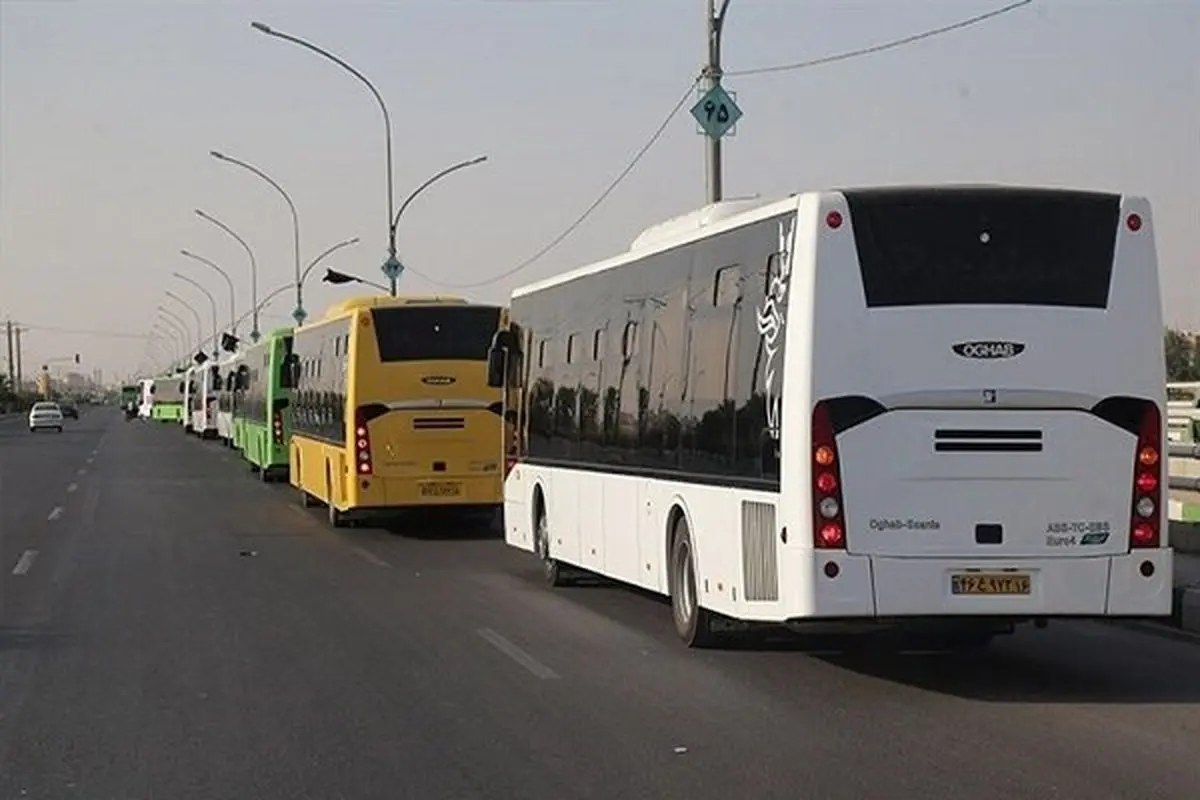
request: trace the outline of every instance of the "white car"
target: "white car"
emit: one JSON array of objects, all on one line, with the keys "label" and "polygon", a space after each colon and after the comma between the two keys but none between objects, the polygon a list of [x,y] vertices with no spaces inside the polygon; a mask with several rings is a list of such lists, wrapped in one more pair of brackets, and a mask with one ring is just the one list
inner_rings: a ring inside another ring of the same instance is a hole
[{"label": "white car", "polygon": [[64,416],[58,404],[53,402],[37,402],[31,409],[29,415],[29,427],[31,432],[35,432],[41,429],[54,429],[61,433],[64,426]]}]

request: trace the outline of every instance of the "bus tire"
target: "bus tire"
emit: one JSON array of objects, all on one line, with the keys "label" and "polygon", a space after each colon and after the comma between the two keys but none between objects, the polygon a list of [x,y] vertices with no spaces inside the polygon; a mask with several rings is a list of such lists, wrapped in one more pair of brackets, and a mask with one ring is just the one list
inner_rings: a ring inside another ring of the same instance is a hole
[{"label": "bus tire", "polygon": [[547,584],[553,587],[567,586],[569,582],[564,566],[550,554],[548,515],[544,507],[539,505],[535,524],[534,539],[535,552],[541,564],[543,578]]},{"label": "bus tire", "polygon": [[668,568],[668,582],[673,620],[677,634],[688,647],[710,647],[718,641],[714,628],[714,614],[700,606],[697,586],[694,550],[686,520],[681,514],[674,526]]}]

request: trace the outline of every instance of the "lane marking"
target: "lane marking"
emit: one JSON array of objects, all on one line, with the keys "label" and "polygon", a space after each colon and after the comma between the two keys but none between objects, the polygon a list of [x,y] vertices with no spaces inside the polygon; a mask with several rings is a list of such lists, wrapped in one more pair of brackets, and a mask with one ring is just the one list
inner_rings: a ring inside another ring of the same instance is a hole
[{"label": "lane marking", "polygon": [[391,568],[390,564],[364,548],[352,544],[349,548],[362,558],[375,565],[386,568]]},{"label": "lane marking", "polygon": [[12,575],[23,575],[27,573],[32,566],[37,555],[38,551],[30,549],[31,550],[25,550],[12,571]]},{"label": "lane marking", "polygon": [[86,474],[87,470],[86,468],[79,468],[81,469],[77,470],[77,475],[81,476]]},{"label": "lane marking", "polygon": [[560,677],[556,672],[542,663],[497,632],[488,628],[483,628],[476,631],[479,636],[521,666],[537,677],[544,680],[556,679]]},{"label": "lane marking", "polygon": [[78,484],[74,483],[70,483],[67,488],[67,492],[70,493],[75,492],[78,488]]},{"label": "lane marking", "polygon": [[55,506],[49,513],[47,520],[49,521],[53,521],[59,518],[64,512],[63,506]]},{"label": "lane marking", "polygon": [[90,465],[94,462],[94,456],[93,456],[86,458],[86,463]]}]

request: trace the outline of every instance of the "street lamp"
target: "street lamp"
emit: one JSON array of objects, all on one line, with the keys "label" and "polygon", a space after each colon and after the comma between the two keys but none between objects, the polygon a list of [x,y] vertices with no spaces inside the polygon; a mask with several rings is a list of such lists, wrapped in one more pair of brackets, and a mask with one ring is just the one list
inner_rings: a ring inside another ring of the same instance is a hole
[{"label": "street lamp", "polygon": [[259,168],[248,163],[228,156],[213,149],[210,154],[215,159],[236,165],[254,174],[269,184],[283,197],[289,208],[293,220],[294,258],[296,285],[296,307],[292,314],[298,324],[302,324],[307,315],[303,306],[300,261],[300,239],[298,214],[294,203],[290,196],[277,182]]},{"label": "street lamp", "polygon": [[[167,295],[171,299],[186,307],[188,311],[192,312],[192,317],[196,318],[196,350],[198,354],[204,355],[204,324],[200,319],[200,312],[196,311],[196,307],[193,306],[177,294],[172,291],[168,290]],[[214,302],[214,308],[216,308],[216,302]],[[214,312],[214,317],[216,317],[216,312]]]},{"label": "street lamp", "polygon": [[190,331],[183,319],[161,304],[157,309],[160,315],[159,321],[167,323],[175,332],[179,334],[182,345],[182,352],[192,353],[192,344]]},{"label": "street lamp", "polygon": [[336,251],[345,247],[353,245],[359,242],[359,237],[354,237],[338,243],[329,248],[316,257],[312,261],[303,271],[301,277],[301,283],[305,282],[312,270],[324,259]]},{"label": "street lamp", "polygon": [[195,254],[185,249],[181,249],[180,252],[185,257],[192,259],[209,267],[221,275],[224,279],[227,285],[229,292],[230,314],[230,334],[236,337],[236,307],[235,292],[232,280],[226,271],[210,260]]},{"label": "street lamp", "polygon": [[[257,308],[258,303],[257,293],[258,287],[257,262],[253,251],[244,239],[223,222],[199,209],[195,209],[195,214],[202,219],[216,226],[240,244],[249,258],[251,271],[251,309]],[[257,342],[260,336],[257,314],[254,314],[250,337],[253,342]]]},{"label": "street lamp", "polygon": [[250,27],[262,33],[297,44],[335,63],[353,75],[365,85],[377,101],[383,117],[385,134],[388,240],[388,257],[382,266],[383,273],[389,278],[391,295],[396,296],[396,286],[402,267],[396,256],[396,233],[394,207],[394,196],[392,142],[392,133],[390,115],[381,95],[374,85],[360,72],[344,60],[330,52],[312,43],[298,37],[275,30],[262,22],[252,22]]},{"label": "street lamp", "polygon": [[388,287],[375,283],[359,277],[331,269],[327,269],[326,273],[322,280],[326,283],[333,285],[341,285],[349,283],[357,283],[370,286],[384,292],[388,292]]},{"label": "street lamp", "polygon": [[[445,168],[432,176],[414,190],[404,201],[395,215],[391,224],[391,232],[394,241],[401,217],[410,204],[425,190],[442,179],[459,170],[486,162],[488,158],[485,154],[474,158],[462,161]],[[396,261],[396,273],[397,279],[402,273],[404,268],[402,262]],[[393,279],[391,295],[396,296],[395,283]]]},{"label": "street lamp", "polygon": [[164,294],[169,298],[174,300],[188,310],[192,315],[196,324],[197,335],[195,340],[197,353],[203,355],[203,343],[202,324],[200,315],[196,309],[185,300],[167,289]]},{"label": "street lamp", "polygon": [[177,272],[173,272],[172,276],[191,285],[200,291],[206,296],[210,303],[212,318],[213,332],[212,351],[214,360],[219,357],[218,342],[218,337],[219,331],[217,305],[215,298],[210,291],[198,282],[187,276]]}]

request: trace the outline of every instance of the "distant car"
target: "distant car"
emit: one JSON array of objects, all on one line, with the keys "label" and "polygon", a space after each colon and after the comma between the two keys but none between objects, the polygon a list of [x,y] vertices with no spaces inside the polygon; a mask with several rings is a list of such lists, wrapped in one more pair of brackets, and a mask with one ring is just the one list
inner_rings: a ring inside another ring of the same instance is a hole
[{"label": "distant car", "polygon": [[59,407],[64,418],[79,419],[79,412],[76,406],[70,405],[62,405]]},{"label": "distant car", "polygon": [[41,429],[54,429],[61,433],[63,430],[64,416],[60,407],[57,403],[49,402],[37,402],[31,409],[29,415],[29,427],[31,432],[35,432]]}]

